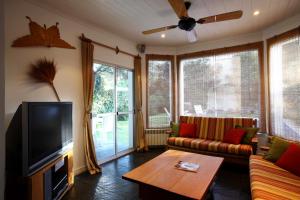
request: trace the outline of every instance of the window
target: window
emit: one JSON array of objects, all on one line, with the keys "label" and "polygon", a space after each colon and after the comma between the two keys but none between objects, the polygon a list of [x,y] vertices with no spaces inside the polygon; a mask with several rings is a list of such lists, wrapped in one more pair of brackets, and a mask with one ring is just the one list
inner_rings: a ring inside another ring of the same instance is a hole
[{"label": "window", "polygon": [[[180,80],[179,78],[180,90],[179,94],[180,100],[180,115],[189,115],[215,117],[248,117],[260,119],[264,121],[263,112],[264,106],[261,106],[262,95],[261,92],[261,75],[260,58],[262,50],[262,43],[255,43],[257,47],[247,49],[247,46],[240,50],[233,49],[231,52],[230,48],[224,49],[212,50],[208,53],[206,52],[196,57],[190,58],[181,58],[180,67]],[[260,125],[265,124],[262,121]]]},{"label": "window", "polygon": [[146,56],[147,70],[147,128],[160,128],[169,127],[170,122],[173,116],[172,100],[172,96],[173,87],[172,80],[173,56],[148,55]]},{"label": "window", "polygon": [[286,138],[300,141],[300,41],[299,36],[300,30],[296,29],[283,34],[274,38],[268,39],[269,65],[269,74],[270,106],[270,129],[271,133]]}]

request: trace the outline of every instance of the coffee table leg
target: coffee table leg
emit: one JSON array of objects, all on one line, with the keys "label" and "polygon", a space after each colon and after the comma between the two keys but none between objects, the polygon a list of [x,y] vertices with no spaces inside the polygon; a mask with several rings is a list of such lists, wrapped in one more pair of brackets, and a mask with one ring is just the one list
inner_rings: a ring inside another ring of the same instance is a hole
[{"label": "coffee table leg", "polygon": [[139,184],[139,198],[143,200],[152,200],[156,199],[171,200],[175,200],[173,199],[180,200],[189,200],[191,199],[177,194],[166,191],[162,189],[147,185],[143,184]]},{"label": "coffee table leg", "polygon": [[210,187],[204,199],[207,200],[213,200],[214,199],[213,196],[213,188],[215,184],[215,182],[213,182]]}]

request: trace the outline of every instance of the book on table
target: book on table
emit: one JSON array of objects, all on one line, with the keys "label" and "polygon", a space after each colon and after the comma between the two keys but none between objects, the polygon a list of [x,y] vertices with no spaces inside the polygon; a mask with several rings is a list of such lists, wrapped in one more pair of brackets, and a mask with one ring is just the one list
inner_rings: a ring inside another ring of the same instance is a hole
[{"label": "book on table", "polygon": [[200,165],[196,163],[186,162],[182,161],[178,161],[178,162],[175,166],[175,168],[186,171],[195,172],[197,172],[198,168],[199,170]]}]

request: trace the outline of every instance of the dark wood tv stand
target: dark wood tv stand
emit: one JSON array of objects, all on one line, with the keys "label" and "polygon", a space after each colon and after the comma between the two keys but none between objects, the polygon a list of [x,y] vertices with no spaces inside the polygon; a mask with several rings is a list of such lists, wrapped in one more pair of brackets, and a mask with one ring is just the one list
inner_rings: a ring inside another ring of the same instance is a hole
[{"label": "dark wood tv stand", "polygon": [[57,164],[60,162],[65,161],[67,169],[67,186],[62,192],[56,199],[61,199],[64,194],[71,188],[74,182],[73,163],[73,152],[71,151],[66,152],[66,153],[55,160],[47,164],[47,165],[31,176],[26,179],[29,179],[25,182],[27,182],[29,187],[28,190],[29,199],[32,200],[44,200],[45,198],[45,176],[46,172],[52,168]]},{"label": "dark wood tv stand", "polygon": [[73,160],[73,151],[69,150],[55,159],[56,160],[51,161],[38,170],[30,176],[22,178],[20,177],[10,181],[11,183],[9,187],[10,188],[6,188],[6,199],[15,199],[38,200],[57,200],[61,199],[68,190],[72,187],[74,183]]}]

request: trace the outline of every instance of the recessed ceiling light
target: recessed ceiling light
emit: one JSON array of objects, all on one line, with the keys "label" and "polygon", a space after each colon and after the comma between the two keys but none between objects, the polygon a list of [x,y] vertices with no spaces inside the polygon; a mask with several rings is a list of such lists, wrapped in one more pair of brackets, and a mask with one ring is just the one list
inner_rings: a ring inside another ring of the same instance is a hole
[{"label": "recessed ceiling light", "polygon": [[261,13],[259,12],[261,11],[257,10],[252,14],[255,16],[259,15]]},{"label": "recessed ceiling light", "polygon": [[161,34],[161,38],[165,38],[166,35],[165,34]]}]

